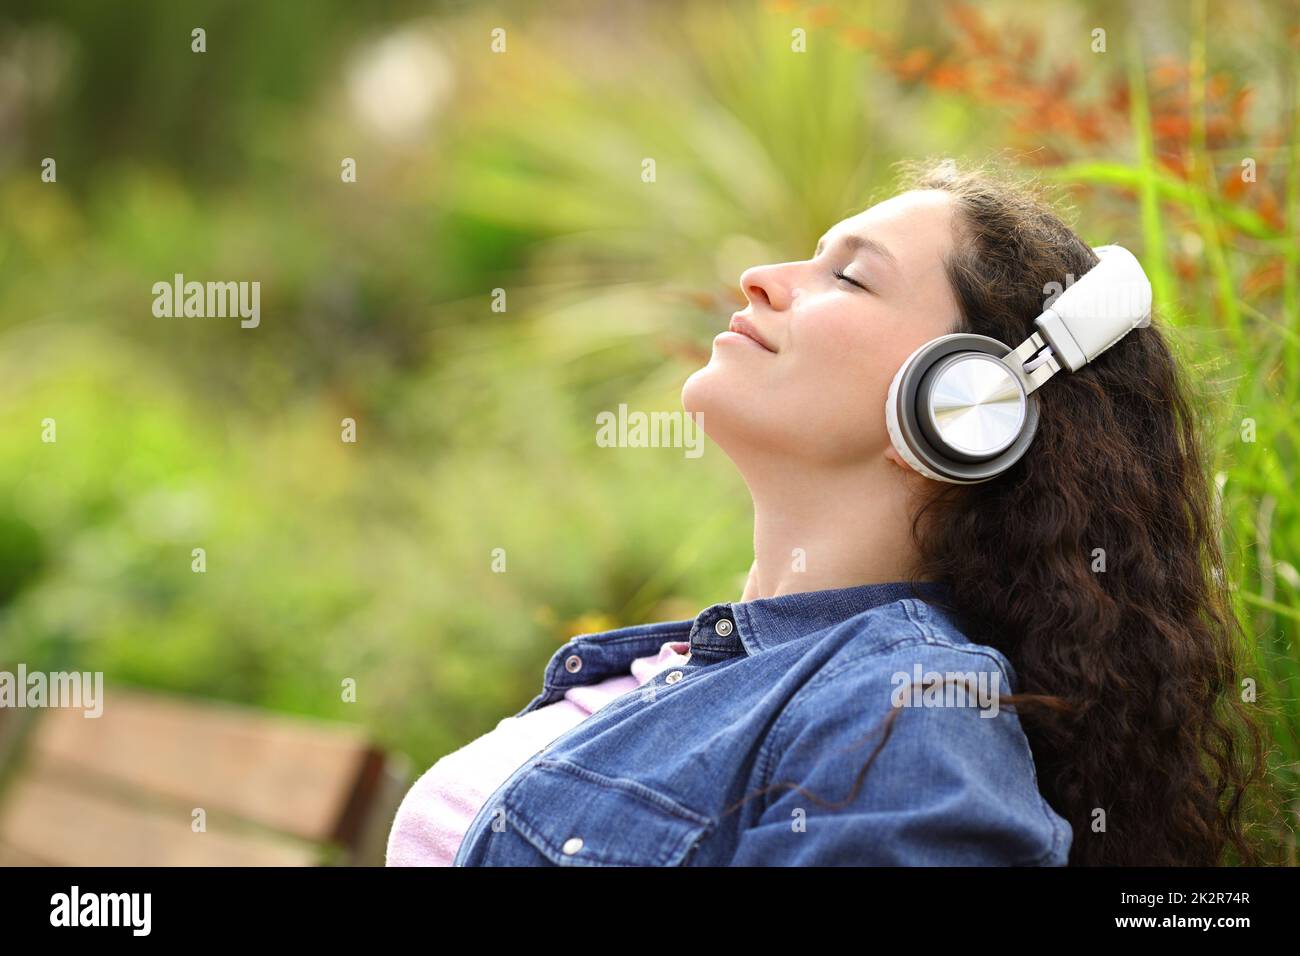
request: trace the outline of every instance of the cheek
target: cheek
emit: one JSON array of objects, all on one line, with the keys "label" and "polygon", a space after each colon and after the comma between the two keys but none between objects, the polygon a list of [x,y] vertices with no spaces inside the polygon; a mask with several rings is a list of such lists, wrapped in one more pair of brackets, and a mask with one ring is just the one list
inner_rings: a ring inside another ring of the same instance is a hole
[{"label": "cheek", "polygon": [[806,387],[824,394],[831,401],[843,400],[857,409],[882,409],[890,381],[902,359],[895,360],[897,334],[886,323],[860,317],[848,319],[837,317],[810,324],[804,329],[793,355],[791,366]]},{"label": "cheek", "polygon": [[893,360],[894,346],[888,342],[888,335],[869,325],[867,320],[856,317],[810,320],[799,331],[778,384],[766,398],[783,407],[803,441],[816,440],[827,455],[839,458],[874,451],[888,438],[883,409],[890,382],[900,363]]}]

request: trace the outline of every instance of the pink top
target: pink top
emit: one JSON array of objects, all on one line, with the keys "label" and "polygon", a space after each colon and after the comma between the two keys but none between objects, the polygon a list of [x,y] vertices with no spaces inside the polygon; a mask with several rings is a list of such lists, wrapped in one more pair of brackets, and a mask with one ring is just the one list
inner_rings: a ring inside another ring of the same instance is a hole
[{"label": "pink top", "polygon": [[396,813],[387,843],[386,866],[450,866],[469,826],[485,802],[515,770],[544,747],[614,699],[646,683],[664,669],[685,664],[689,657],[689,642],[665,642],[656,655],[634,659],[629,674],[614,676],[592,685],[569,688],[562,699],[522,715],[503,718],[494,729],[440,759],[419,778],[405,796]]}]

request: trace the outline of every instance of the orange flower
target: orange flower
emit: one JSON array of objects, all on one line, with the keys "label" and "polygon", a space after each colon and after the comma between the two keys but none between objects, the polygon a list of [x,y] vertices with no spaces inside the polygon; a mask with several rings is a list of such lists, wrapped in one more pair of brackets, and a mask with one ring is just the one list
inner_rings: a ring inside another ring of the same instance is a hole
[{"label": "orange flower", "polygon": [[1186,137],[1190,131],[1190,124],[1186,115],[1167,115],[1154,116],[1151,123],[1155,136],[1180,139]]},{"label": "orange flower", "polygon": [[854,26],[843,27],[840,34],[852,47],[860,49],[871,49],[879,47],[882,41],[881,35],[865,28]]},{"label": "orange flower", "polygon": [[969,78],[967,72],[963,68],[950,64],[939,64],[930,74],[928,78],[929,85],[937,89],[962,89],[968,82]]},{"label": "orange flower", "polygon": [[1224,178],[1219,184],[1219,193],[1226,198],[1236,200],[1244,194],[1248,185],[1255,185],[1245,182],[1242,178],[1239,170],[1235,170]]},{"label": "orange flower", "polygon": [[1280,288],[1284,275],[1284,262],[1279,258],[1273,258],[1253,270],[1244,278],[1242,286],[1243,295],[1248,298],[1261,295]]},{"label": "orange flower", "polygon": [[907,53],[897,64],[896,72],[905,79],[916,79],[928,68],[933,59],[933,54],[926,48],[915,48]]},{"label": "orange flower", "polygon": [[978,12],[968,5],[958,3],[951,6],[947,11],[949,18],[959,26],[964,34],[964,38],[976,53],[988,55],[1000,52],[1000,45],[997,38],[985,26]]},{"label": "orange flower", "polygon": [[1199,275],[1198,260],[1184,254],[1180,253],[1173,256],[1173,263],[1175,271],[1182,280],[1187,281],[1193,280]]},{"label": "orange flower", "polygon": [[810,21],[816,26],[826,26],[834,22],[838,15],[838,11],[833,6],[826,4],[819,4],[807,10],[807,15]]},{"label": "orange flower", "polygon": [[1286,230],[1286,219],[1280,204],[1272,192],[1266,189],[1261,189],[1258,194],[1259,198],[1256,205],[1256,210],[1265,221],[1276,230],[1280,232]]}]

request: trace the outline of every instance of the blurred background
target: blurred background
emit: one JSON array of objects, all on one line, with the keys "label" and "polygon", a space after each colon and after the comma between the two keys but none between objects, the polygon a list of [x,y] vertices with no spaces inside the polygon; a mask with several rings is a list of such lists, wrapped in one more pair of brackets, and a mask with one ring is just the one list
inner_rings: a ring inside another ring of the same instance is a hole
[{"label": "blurred background", "polygon": [[[1296,479],[1300,478],[1300,151],[1296,145],[1300,16],[1293,4],[1051,2],[1024,4],[731,2],[573,3],[4,1],[0,6],[0,668],[103,670],[107,685],[148,688],[354,727],[418,772],[524,706],[540,689],[542,666],[571,634],[692,615],[712,602],[738,599],[752,556],[749,497],[716,446],[696,461],[669,447],[616,453],[593,442],[596,413],[617,408],[679,410],[679,388],[742,299],[736,280],[748,265],[808,257],[823,230],[891,192],[894,161],[931,156],[1002,160],[1058,184],[1088,242],[1120,242],[1139,253],[1198,390],[1222,501],[1231,574],[1274,752],[1271,779],[1291,816],[1260,824],[1277,857],[1294,863],[1300,733]],[[154,317],[152,285],[180,273],[191,279],[261,282],[261,321]],[[356,420],[356,443],[340,441],[342,419]],[[56,182],[42,181],[44,159],[56,160]]]}]

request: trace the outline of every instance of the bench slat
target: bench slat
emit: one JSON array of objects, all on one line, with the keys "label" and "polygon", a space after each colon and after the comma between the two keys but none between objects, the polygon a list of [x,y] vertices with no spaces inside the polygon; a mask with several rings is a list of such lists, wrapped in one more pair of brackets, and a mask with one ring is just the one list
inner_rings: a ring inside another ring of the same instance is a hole
[{"label": "bench slat", "polygon": [[[55,772],[62,777],[72,773],[101,777],[119,787],[137,790],[206,810],[209,818],[222,812],[312,841],[332,840],[365,762],[368,746],[361,733],[345,726],[264,712],[226,703],[195,700],[122,687],[106,692],[102,717],[88,719],[77,709],[48,710],[37,723],[28,755],[28,773]],[[83,835],[92,829],[83,823],[75,829]]]},{"label": "bench slat", "polygon": [[51,865],[49,861],[32,855],[24,851],[0,842],[0,867],[30,867]]},{"label": "bench slat", "polygon": [[207,832],[193,833],[188,815],[182,808],[172,812],[130,806],[70,788],[66,781],[28,772],[6,795],[0,844],[15,858],[8,865],[39,862],[69,866],[312,866],[319,858],[314,848],[264,836],[234,831],[207,815]]}]

